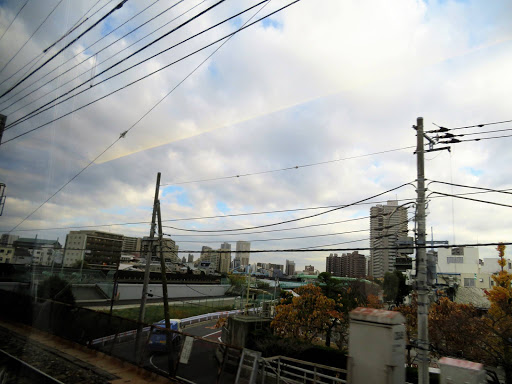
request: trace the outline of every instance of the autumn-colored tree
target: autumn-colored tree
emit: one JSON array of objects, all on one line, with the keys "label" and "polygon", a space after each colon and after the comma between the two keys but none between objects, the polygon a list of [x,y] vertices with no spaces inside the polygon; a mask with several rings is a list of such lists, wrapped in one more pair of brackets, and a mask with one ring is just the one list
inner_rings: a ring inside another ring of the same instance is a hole
[{"label": "autumn-colored tree", "polygon": [[418,307],[417,300],[417,294],[412,294],[411,298],[411,302],[408,306],[403,304],[395,308],[395,310],[400,312],[404,316],[406,320],[405,326],[406,330],[406,343],[408,347],[407,360],[407,365],[411,366],[412,362],[411,351],[410,347],[413,343],[413,342],[417,337],[417,311]]},{"label": "autumn-colored tree", "polygon": [[380,300],[378,296],[371,294],[369,294],[366,299],[367,307],[372,308],[378,309],[382,309],[383,307],[383,305]]},{"label": "autumn-colored tree", "polygon": [[471,305],[461,304],[452,302],[447,297],[442,297],[438,302],[431,305],[429,316],[429,338],[433,351],[438,357],[443,356],[448,356],[455,357],[467,360],[480,361],[485,360],[484,351],[485,349],[484,342],[487,336],[482,318],[475,307]]},{"label": "autumn-colored tree", "polygon": [[489,331],[489,336],[486,341],[487,347],[487,352],[496,365],[501,365],[506,373],[506,384],[512,384],[512,274],[508,273],[504,268],[506,264],[505,255],[506,246],[500,243],[497,248],[499,255],[498,263],[502,270],[496,275],[492,276],[495,284],[491,290],[486,293],[491,304],[490,308],[485,318],[485,323]]},{"label": "autumn-colored tree", "polygon": [[282,304],[276,307],[276,315],[272,321],[271,326],[277,335],[311,341],[319,335],[327,331],[334,318],[339,318],[339,313],[335,310],[336,304],[334,300],[327,298],[319,287],[311,284],[297,288],[295,292],[301,296],[293,297],[291,304]]}]

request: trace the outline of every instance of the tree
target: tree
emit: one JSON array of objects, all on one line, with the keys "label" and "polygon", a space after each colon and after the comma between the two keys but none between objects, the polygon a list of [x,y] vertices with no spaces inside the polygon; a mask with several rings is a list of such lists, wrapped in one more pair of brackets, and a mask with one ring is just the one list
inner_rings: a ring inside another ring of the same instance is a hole
[{"label": "tree", "polygon": [[48,299],[69,304],[74,305],[76,301],[72,292],[71,285],[66,281],[57,276],[51,276],[43,281],[38,287],[38,294],[39,298],[44,299]]},{"label": "tree", "polygon": [[[71,268],[79,269],[81,268],[86,269],[90,268],[88,263],[84,261],[80,260],[76,260],[71,266]],[[83,262],[83,266],[82,264]]]},{"label": "tree", "polygon": [[485,347],[483,343],[486,337],[486,333],[482,318],[475,307],[470,305],[451,302],[447,297],[443,297],[436,303],[432,304],[429,314],[429,337],[432,348],[435,354],[439,356],[451,356],[467,360],[480,361],[486,357],[483,354]]},{"label": "tree", "polygon": [[400,306],[403,302],[404,298],[410,293],[411,287],[406,284],[406,277],[399,271],[392,272],[386,272],[384,279],[383,286],[385,301],[393,303],[397,306]]},{"label": "tree", "polygon": [[291,304],[282,304],[276,307],[276,315],[272,321],[271,326],[277,335],[305,340],[310,342],[320,334],[328,330],[333,321],[332,319],[341,316],[335,309],[336,304],[334,300],[328,298],[323,294],[321,289],[317,286],[310,284],[294,290],[301,296],[293,297]]},{"label": "tree", "polygon": [[486,292],[491,305],[489,310],[485,318],[485,323],[489,331],[488,337],[486,341],[486,351],[496,365],[501,365],[505,372],[507,384],[512,384],[512,274],[508,273],[504,268],[506,264],[505,255],[506,246],[500,243],[497,248],[499,256],[498,264],[500,265],[501,271],[492,277],[495,284],[491,290]]}]

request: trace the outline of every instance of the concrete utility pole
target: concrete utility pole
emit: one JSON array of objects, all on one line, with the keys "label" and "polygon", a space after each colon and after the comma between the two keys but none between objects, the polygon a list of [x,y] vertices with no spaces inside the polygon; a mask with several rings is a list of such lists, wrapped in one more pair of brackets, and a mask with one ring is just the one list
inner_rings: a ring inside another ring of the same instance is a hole
[{"label": "concrete utility pole", "polygon": [[137,331],[136,342],[137,351],[141,351],[141,338],[145,314],[145,309],[147,298],[147,294],[149,282],[151,258],[154,240],[156,223],[157,205],[159,198],[159,190],[161,173],[158,172],[157,176],[152,217],[150,232],[150,244],[149,257],[150,258],[146,257],[146,261],[144,279],[141,299],[139,316],[138,321],[139,323]]},{"label": "concrete utility pole", "polygon": [[[166,268],[164,255],[163,248],[163,234],[161,214],[160,206],[160,202],[158,199],[157,206],[158,230],[158,235],[160,250],[160,256],[161,274],[162,286],[164,309],[165,326],[167,330],[170,330],[170,320],[168,298],[167,284],[166,273]],[[170,374],[173,375],[174,370],[174,366],[172,357],[171,342],[173,338],[170,332],[166,332],[166,346],[168,362],[168,369]]]},{"label": "concrete utility pole", "polygon": [[5,128],[7,116],[0,114],[0,145],[2,140],[2,139]]},{"label": "concrete utility pole", "polygon": [[418,376],[418,384],[429,384],[429,351],[428,328],[428,318],[429,302],[427,280],[426,243],[425,193],[424,156],[425,149],[424,142],[424,137],[423,118],[418,116],[416,125],[417,135],[417,147],[416,151],[417,159],[417,211],[416,218],[417,224],[416,245],[417,269],[416,274],[417,278],[418,310]]}]

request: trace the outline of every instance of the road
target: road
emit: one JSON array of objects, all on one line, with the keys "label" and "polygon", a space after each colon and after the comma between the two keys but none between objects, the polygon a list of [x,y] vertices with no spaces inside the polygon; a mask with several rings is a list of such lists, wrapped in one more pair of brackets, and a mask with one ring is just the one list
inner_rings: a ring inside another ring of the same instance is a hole
[{"label": "road", "polygon": [[[189,360],[186,364],[182,363],[178,364],[176,375],[184,378],[198,384],[203,384],[216,383],[219,367],[218,361],[215,355],[219,344],[208,341],[220,341],[221,329],[215,328],[216,320],[195,324],[186,327],[183,332],[187,334],[200,337],[205,340],[197,339],[193,340],[192,348]],[[166,375],[169,372],[167,355],[163,353],[152,353],[148,351],[144,357],[144,366],[149,369]],[[122,357],[129,360],[134,360],[135,341],[133,340],[115,344],[112,350],[113,355]],[[172,359],[177,360],[180,351],[180,347],[175,347],[172,353]],[[224,382],[234,382],[233,373],[222,375],[226,376]]]}]

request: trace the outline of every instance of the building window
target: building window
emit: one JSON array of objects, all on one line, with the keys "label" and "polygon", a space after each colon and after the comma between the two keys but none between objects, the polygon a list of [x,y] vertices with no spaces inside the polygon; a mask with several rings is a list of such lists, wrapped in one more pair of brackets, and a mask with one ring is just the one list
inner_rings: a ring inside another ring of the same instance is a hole
[{"label": "building window", "polygon": [[452,257],[448,256],[447,258],[447,262],[448,264],[459,263],[463,264],[463,257]]},{"label": "building window", "polygon": [[464,278],[464,287],[475,287],[475,279],[473,278]]}]

